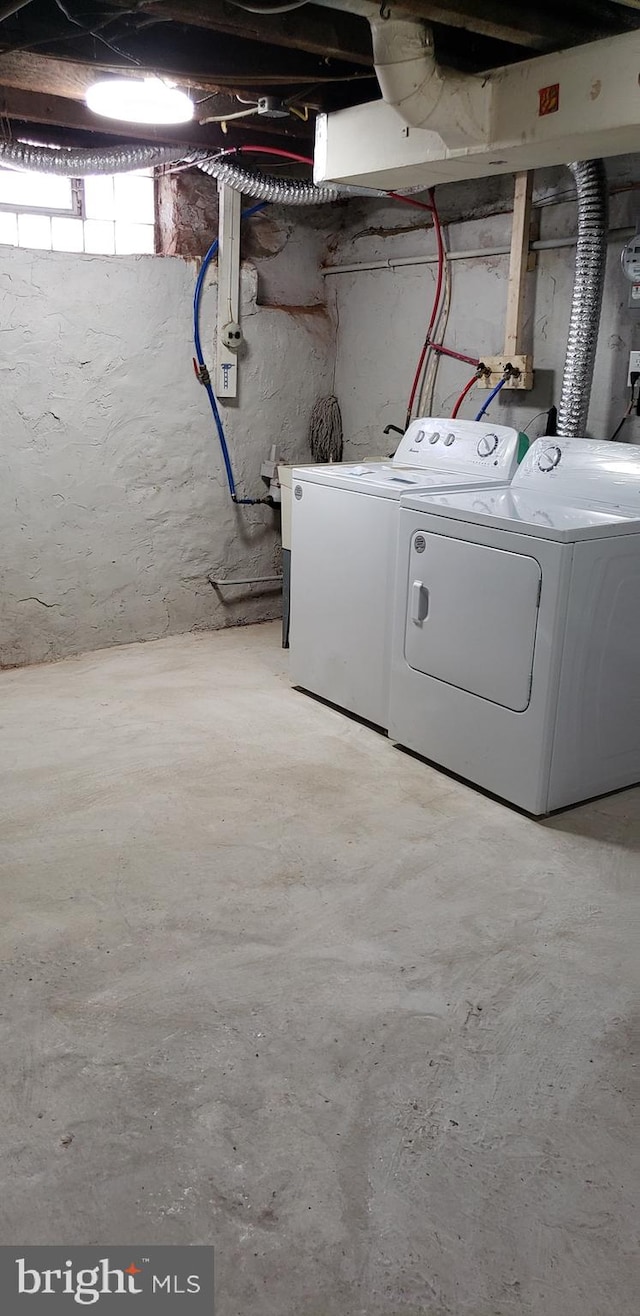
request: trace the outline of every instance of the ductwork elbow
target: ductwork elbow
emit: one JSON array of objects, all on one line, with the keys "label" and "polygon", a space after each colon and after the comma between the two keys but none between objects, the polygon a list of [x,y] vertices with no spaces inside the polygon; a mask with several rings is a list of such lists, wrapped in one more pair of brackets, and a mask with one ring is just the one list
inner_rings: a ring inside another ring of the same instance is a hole
[{"label": "ductwork elbow", "polygon": [[436,131],[447,147],[454,148],[476,145],[488,140],[490,83],[476,75],[465,75],[441,68],[436,64],[431,30],[422,23],[409,17],[384,19],[377,16],[370,19],[373,43],[374,66],[384,101],[394,108],[408,126]]}]

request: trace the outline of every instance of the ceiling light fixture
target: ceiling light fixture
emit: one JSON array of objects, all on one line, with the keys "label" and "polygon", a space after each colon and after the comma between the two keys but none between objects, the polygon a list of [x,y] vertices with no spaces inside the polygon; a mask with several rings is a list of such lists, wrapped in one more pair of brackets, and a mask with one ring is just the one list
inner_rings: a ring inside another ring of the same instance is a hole
[{"label": "ceiling light fixture", "polygon": [[188,94],[158,77],[148,77],[143,79],[131,78],[111,78],[101,80],[90,87],[86,94],[86,105],[93,113],[105,117],[131,123],[160,125],[186,123],[193,118],[194,106]]}]

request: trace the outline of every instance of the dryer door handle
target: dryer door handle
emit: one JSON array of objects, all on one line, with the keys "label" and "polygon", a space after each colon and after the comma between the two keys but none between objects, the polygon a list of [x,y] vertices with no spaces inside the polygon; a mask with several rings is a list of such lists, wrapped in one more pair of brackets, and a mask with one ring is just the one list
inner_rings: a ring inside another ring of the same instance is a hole
[{"label": "dryer door handle", "polygon": [[414,580],[411,589],[411,615],[412,621],[416,624],[420,624],[426,619],[429,609],[429,593],[427,587],[419,580]]}]

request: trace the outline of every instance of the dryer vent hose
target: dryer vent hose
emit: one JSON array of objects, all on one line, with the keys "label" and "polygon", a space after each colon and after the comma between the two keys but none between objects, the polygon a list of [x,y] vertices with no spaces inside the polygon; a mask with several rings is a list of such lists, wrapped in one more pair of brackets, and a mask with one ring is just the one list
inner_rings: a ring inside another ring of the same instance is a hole
[{"label": "dryer vent hose", "polygon": [[576,183],[578,215],[575,273],[569,328],[557,423],[557,434],[564,437],[582,437],[586,432],[604,285],[607,250],[608,220],[608,187],[603,162],[599,160],[572,163],[569,167]]},{"label": "dryer vent hose", "polygon": [[0,141],[0,165],[69,177],[129,172],[182,161],[192,164],[211,176],[258,200],[285,205],[311,205],[335,202],[343,194],[338,188],[330,186],[319,187],[303,180],[283,179],[248,170],[204,151],[185,153],[174,146],[132,145],[94,149],[59,149],[43,146],[34,146],[12,141]]}]

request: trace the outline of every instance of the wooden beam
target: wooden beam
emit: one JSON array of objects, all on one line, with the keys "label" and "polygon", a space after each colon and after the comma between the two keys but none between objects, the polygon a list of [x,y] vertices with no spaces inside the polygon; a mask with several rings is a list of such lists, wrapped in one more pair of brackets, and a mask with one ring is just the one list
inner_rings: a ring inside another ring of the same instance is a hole
[{"label": "wooden beam", "polygon": [[[131,141],[174,144],[178,147],[216,149],[243,144],[256,135],[256,126],[251,122],[250,128],[240,123],[230,124],[226,135],[218,124],[202,125],[193,123],[172,127],[156,127],[148,125],[129,125],[115,121],[100,120],[76,100],[12,88],[0,85],[0,115],[6,118],[41,124],[52,124],[85,132],[108,131],[110,135]],[[286,140],[281,133],[267,132],[261,122],[260,144],[268,146],[282,146]]]},{"label": "wooden beam", "polygon": [[492,388],[502,380],[506,389],[530,390],[534,382],[532,356],[524,354],[523,331],[523,314],[526,277],[529,255],[533,171],[516,173],[514,188],[514,200],[505,325],[504,349],[502,354],[495,356],[486,356],[482,359],[487,369],[479,383],[479,387]]},{"label": "wooden beam", "polygon": [[0,4],[0,22],[13,16],[31,2],[31,0],[5,0],[5,2]]},{"label": "wooden beam", "polygon": [[[8,51],[0,54],[0,85],[13,88],[83,101],[89,86],[103,74],[118,72],[118,76],[140,77],[140,70],[133,65],[117,66],[108,59],[88,62],[77,59],[39,55],[34,53]],[[206,96],[210,93],[216,98],[207,104],[207,113],[230,112],[239,108],[231,90],[222,90],[215,75],[198,74],[197,79],[163,66],[161,71],[198,99],[199,95]],[[296,119],[286,122],[293,135],[299,134],[303,125]],[[260,79],[256,74],[256,85],[260,86]]]},{"label": "wooden beam", "polygon": [[530,235],[533,171],[517,173],[515,177],[511,244],[505,325],[504,355],[508,357],[512,354],[520,354],[524,351],[522,337],[522,324],[524,297],[528,264]]},{"label": "wooden beam", "polygon": [[[144,11],[162,18],[232,35],[274,46],[283,46],[369,66],[373,63],[367,18],[380,12],[380,0],[354,0],[358,5],[358,13],[348,13],[342,7],[344,0],[319,0],[318,4],[310,4],[298,13],[260,17],[217,0],[159,0],[144,4]],[[399,0],[393,7],[393,12],[410,14],[426,21],[472,32],[527,48],[545,50],[576,43],[580,38],[580,27],[556,17],[540,17],[528,6],[515,6],[508,0]],[[113,0],[115,7],[128,8],[131,0]]]},{"label": "wooden beam", "polygon": [[600,34],[596,25],[567,20],[562,15],[562,5],[558,5],[556,15],[540,14],[534,5],[513,4],[511,0],[443,0],[436,3],[426,0],[400,0],[398,7],[430,21],[459,28],[532,49],[551,50],[578,44]]},{"label": "wooden beam", "polygon": [[[347,12],[334,13],[314,5],[308,5],[299,12],[261,17],[218,0],[161,0],[155,4],[144,1],[144,12],[166,21],[177,22],[257,42],[264,46],[282,47],[320,55],[324,59],[333,59],[367,67],[372,67],[372,45],[368,22],[363,17]],[[113,0],[113,8],[131,9],[131,0]]]},{"label": "wooden beam", "polygon": [[91,81],[95,81],[100,66],[92,71],[88,66],[24,52],[16,53],[10,52],[0,54],[0,83],[3,87],[16,88],[25,91],[36,91],[48,95],[55,95],[83,101]]},{"label": "wooden beam", "polygon": [[401,0],[402,5],[426,18],[462,29],[466,29],[513,44],[543,51],[550,51],[579,44],[603,36],[602,23],[578,15],[566,16],[563,5],[558,5],[556,15],[541,14],[534,5],[513,5],[510,0],[480,0],[476,3],[454,0],[431,4],[429,0]]},{"label": "wooden beam", "polygon": [[[88,88],[102,72],[112,71],[112,65],[88,64],[38,55],[27,52],[8,52],[0,56],[0,86],[6,89],[34,93],[48,98],[50,110],[54,102],[62,99],[83,104]],[[306,125],[297,118],[273,120],[260,116],[256,116],[246,121],[245,128],[261,138],[265,134],[306,141],[311,137],[312,125]],[[195,87],[182,76],[175,79],[196,98],[207,97],[206,104],[196,109],[197,116],[201,118],[238,111],[238,102],[230,92],[212,90],[211,84]],[[61,126],[77,126],[68,122],[69,115],[60,103],[57,107],[66,117],[57,120]],[[138,76],[136,68],[119,69],[119,76]],[[201,128],[194,123],[187,132],[197,135]],[[126,131],[129,137],[138,136],[138,130],[131,127]],[[98,131],[98,121],[93,117],[92,126]],[[43,122],[55,122],[48,116]],[[99,125],[103,129],[107,126],[106,122]],[[22,117],[17,111],[16,117]]]},{"label": "wooden beam", "polygon": [[[510,44],[532,49],[551,50],[576,44],[602,34],[597,24],[562,18],[562,6],[558,5],[558,16],[540,15],[533,5],[514,5],[511,0],[398,0],[393,5],[393,14],[410,14],[429,23],[435,23],[487,36]],[[380,9],[379,0],[352,0],[362,16],[377,15]],[[344,0],[317,0],[331,9],[339,9]],[[168,0],[170,9],[173,0]]]}]

